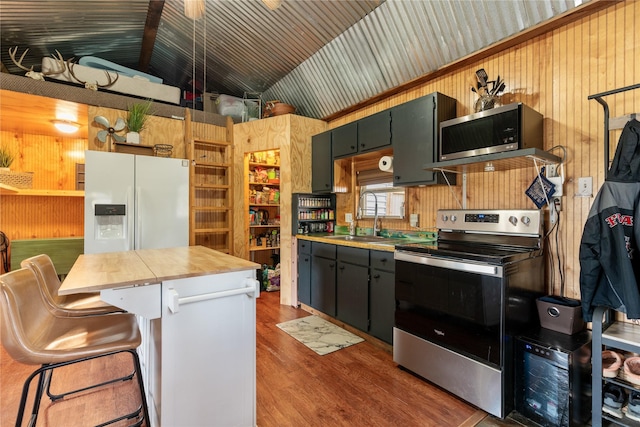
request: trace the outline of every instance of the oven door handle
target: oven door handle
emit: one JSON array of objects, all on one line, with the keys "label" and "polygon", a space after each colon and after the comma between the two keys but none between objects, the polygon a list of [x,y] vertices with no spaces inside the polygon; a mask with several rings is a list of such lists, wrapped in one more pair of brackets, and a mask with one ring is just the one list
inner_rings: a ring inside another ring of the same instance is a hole
[{"label": "oven door handle", "polygon": [[427,254],[420,254],[409,252],[396,250],[394,254],[394,259],[397,260],[454,270],[498,277],[502,275],[502,267],[483,263],[475,263],[467,261],[457,260],[437,257]]}]

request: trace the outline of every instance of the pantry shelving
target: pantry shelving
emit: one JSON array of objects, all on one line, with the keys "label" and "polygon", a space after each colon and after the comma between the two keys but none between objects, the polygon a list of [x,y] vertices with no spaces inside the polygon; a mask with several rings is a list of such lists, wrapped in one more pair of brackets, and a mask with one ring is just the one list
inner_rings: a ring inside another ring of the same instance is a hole
[{"label": "pantry shelving", "polygon": [[249,210],[247,218],[246,235],[249,246],[249,252],[251,260],[264,264],[272,264],[274,256],[279,256],[280,240],[280,159],[279,150],[268,150],[264,151],[245,153],[245,170],[246,184],[245,188],[247,203]]}]

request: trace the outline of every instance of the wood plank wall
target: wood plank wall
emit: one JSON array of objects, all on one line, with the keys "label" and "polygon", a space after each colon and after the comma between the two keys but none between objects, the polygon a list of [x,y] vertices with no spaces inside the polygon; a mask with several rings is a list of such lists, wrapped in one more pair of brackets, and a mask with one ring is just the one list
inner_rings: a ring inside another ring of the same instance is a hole
[{"label": "wood plank wall", "polygon": [[[168,144],[173,146],[172,155],[173,158],[187,158],[186,151],[186,146],[184,140],[184,121],[176,119],[154,116],[149,116],[147,123],[146,128],[140,132],[140,144],[150,146],[157,144]],[[88,150],[109,151],[108,143],[101,142],[97,137],[98,132],[105,128],[94,121],[94,117],[98,116],[102,116],[108,119],[110,124],[113,126],[118,118],[126,119],[127,115],[127,111],[101,107],[89,106],[88,119],[89,123],[88,130]],[[124,136],[126,132],[126,127],[124,131],[118,132],[118,135]]]},{"label": "wood plank wall", "polygon": [[[76,190],[76,163],[84,163],[84,153],[85,149],[106,150],[106,145],[97,140],[97,132],[104,129],[93,121],[93,116],[104,115],[113,125],[118,117],[126,118],[126,111],[92,106],[80,105],[81,115],[89,123],[76,138],[56,135],[48,118],[40,118],[52,112],[61,101],[43,97],[6,91],[2,91],[2,114],[0,122],[0,143],[18,155],[11,166],[12,171],[33,172],[33,190]],[[11,240],[39,238],[68,237],[81,237],[84,233],[84,197],[64,196],[31,196],[3,194],[0,198],[0,228]],[[184,138],[184,121],[152,116],[149,120],[149,128],[141,133],[142,143],[152,145],[158,143],[174,145],[172,157],[186,158]],[[221,139],[226,139],[226,128],[196,123],[194,133],[199,132],[204,137],[211,135],[215,138],[222,135]],[[46,113],[35,113],[29,118],[24,106],[37,107]],[[19,118],[25,116],[24,121]]]},{"label": "wood plank wall", "polygon": [[[54,190],[76,190],[76,163],[83,163],[86,138],[74,138],[6,131],[0,131],[0,137],[3,146],[18,154],[10,169],[19,172],[33,172],[33,189]],[[84,206],[82,197],[61,197],[2,195],[0,199],[0,229],[12,240],[22,239],[83,236],[83,216]]]},{"label": "wood plank wall", "polygon": [[[492,79],[499,75],[506,81],[506,92],[502,97],[502,103],[522,102],[543,114],[545,135],[544,148],[548,150],[558,145],[566,147],[565,182],[559,226],[545,242],[549,253],[547,269],[554,272],[549,279],[548,292],[560,295],[561,289],[557,257],[562,265],[565,296],[579,297],[579,274],[578,249],[583,229],[593,198],[575,197],[578,177],[593,176],[594,193],[601,185],[605,176],[603,146],[604,131],[602,106],[593,100],[586,100],[589,95],[640,83],[640,2],[630,0],[615,4],[599,12],[491,56],[422,85],[330,122],[330,129],[435,91],[457,99],[457,116],[469,114],[476,98],[469,88],[468,81],[477,69],[484,68]],[[535,176],[535,169],[531,167],[503,172],[467,174],[467,208],[536,208],[524,193]],[[446,186],[412,189],[407,192],[409,210],[420,214],[421,226],[434,227],[437,208],[457,208],[457,203]],[[640,111],[640,89],[607,97],[612,117]],[[620,132],[611,132],[611,160]],[[351,202],[342,200],[338,206],[351,206]],[[462,197],[459,184],[455,189],[457,197]],[[343,221],[344,215],[338,211],[338,221]]]}]

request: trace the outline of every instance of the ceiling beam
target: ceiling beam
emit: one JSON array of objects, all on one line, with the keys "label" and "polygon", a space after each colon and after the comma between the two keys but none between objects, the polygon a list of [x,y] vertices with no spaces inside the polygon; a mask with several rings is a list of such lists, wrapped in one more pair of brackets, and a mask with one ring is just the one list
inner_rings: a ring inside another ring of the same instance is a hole
[{"label": "ceiling beam", "polygon": [[154,47],[158,29],[165,1],[163,0],[150,0],[144,30],[138,67],[138,70],[144,72],[148,72],[150,62]]}]

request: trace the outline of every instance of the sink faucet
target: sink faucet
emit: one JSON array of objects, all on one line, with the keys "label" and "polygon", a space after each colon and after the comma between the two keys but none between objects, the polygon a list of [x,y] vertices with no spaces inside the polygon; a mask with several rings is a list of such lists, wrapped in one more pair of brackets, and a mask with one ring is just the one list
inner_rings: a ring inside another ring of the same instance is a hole
[{"label": "sink faucet", "polygon": [[361,219],[363,215],[362,202],[363,196],[368,193],[374,196],[374,219],[373,232],[373,236],[377,236],[379,231],[378,226],[378,206],[377,197],[375,193],[368,190],[361,193],[358,204],[358,219]]}]

